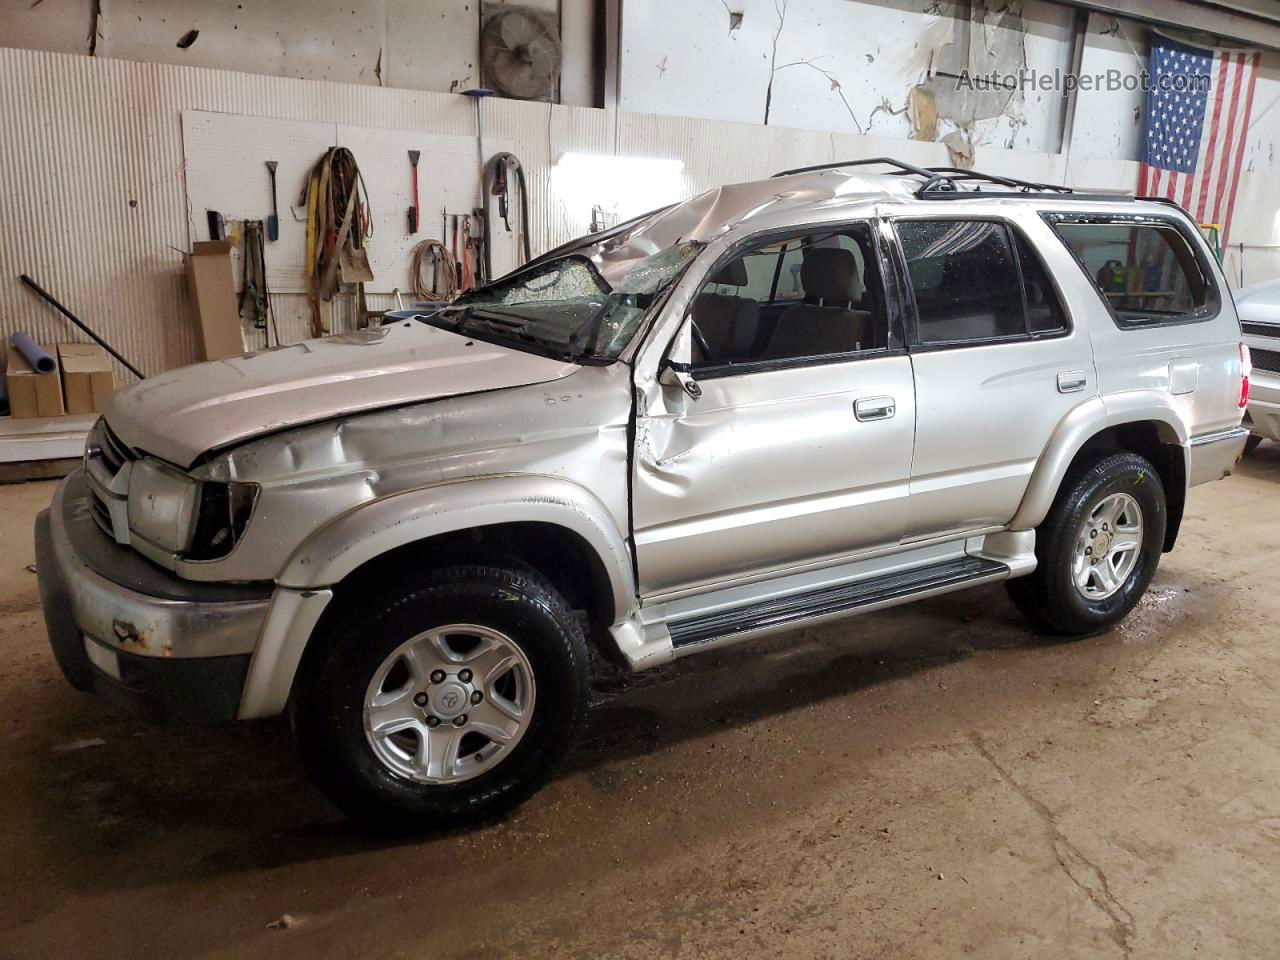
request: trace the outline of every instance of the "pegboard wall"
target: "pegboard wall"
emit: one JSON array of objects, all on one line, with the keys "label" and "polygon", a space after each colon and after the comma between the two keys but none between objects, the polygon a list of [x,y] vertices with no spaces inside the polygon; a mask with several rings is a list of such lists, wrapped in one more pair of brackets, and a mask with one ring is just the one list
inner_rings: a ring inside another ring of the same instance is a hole
[{"label": "pegboard wall", "polygon": [[[469,214],[479,205],[481,153],[475,137],[189,110],[182,113],[189,240],[209,239],[207,210],[217,210],[227,222],[228,236],[237,241],[233,256],[238,284],[240,274],[239,221],[268,218],[271,208],[270,183],[266,160],[276,160],[279,215],[279,240],[265,243],[267,278],[272,294],[305,294],[307,290],[305,189],[310,169],[332,145],[351,149],[367,186],[372,235],[366,243],[375,281],[365,284],[367,293],[404,292],[406,304],[412,299],[411,254],[415,245],[430,237],[450,245],[452,237],[445,235],[444,214]],[[490,214],[493,223],[492,256],[496,276],[515,267],[516,234],[505,230],[494,205]],[[412,203],[412,173],[408,151],[420,150],[418,170],[420,217],[418,233],[409,234],[407,212]],[[484,157],[514,149],[512,140],[484,137]]]}]

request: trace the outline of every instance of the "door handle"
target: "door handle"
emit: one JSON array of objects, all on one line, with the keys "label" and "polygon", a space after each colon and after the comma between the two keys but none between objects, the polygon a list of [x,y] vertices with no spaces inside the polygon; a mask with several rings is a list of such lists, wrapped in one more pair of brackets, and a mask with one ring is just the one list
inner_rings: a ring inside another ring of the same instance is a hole
[{"label": "door handle", "polygon": [[1076,370],[1059,373],[1057,377],[1057,390],[1062,393],[1077,392],[1083,390],[1087,384],[1087,376],[1085,372]]},{"label": "door handle", "polygon": [[865,421],[882,420],[892,418],[896,411],[895,401],[892,397],[882,396],[855,400],[854,410],[857,421]]}]

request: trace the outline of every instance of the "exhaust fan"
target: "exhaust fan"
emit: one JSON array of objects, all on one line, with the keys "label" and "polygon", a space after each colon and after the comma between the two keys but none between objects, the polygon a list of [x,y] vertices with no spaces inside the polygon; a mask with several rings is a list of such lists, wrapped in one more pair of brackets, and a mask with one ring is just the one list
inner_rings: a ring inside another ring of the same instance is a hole
[{"label": "exhaust fan", "polygon": [[503,95],[512,98],[549,101],[554,100],[562,63],[561,47],[556,14],[528,7],[502,4],[486,4],[480,40],[480,54],[484,83]]}]

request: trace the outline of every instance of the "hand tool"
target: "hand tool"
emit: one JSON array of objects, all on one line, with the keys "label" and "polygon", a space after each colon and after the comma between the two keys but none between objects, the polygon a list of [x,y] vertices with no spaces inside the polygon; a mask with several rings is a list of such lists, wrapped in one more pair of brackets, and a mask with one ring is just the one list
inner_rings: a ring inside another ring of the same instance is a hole
[{"label": "hand tool", "polygon": [[459,289],[465,289],[465,283],[462,283],[463,273],[463,266],[461,258],[459,256],[459,215],[453,214],[452,228],[451,249],[455,267],[456,274],[460,281],[460,285]]},{"label": "hand tool", "polygon": [[271,198],[272,210],[271,214],[267,219],[267,239],[273,242],[278,240],[279,231],[278,224],[279,224],[277,198],[276,174],[278,162],[273,160],[265,161],[269,173],[271,189]]},{"label": "hand tool", "polygon": [[473,264],[474,245],[471,233],[471,215],[463,215],[462,279],[462,285],[464,290],[474,289],[476,285]]},{"label": "hand tool", "polygon": [[418,233],[420,204],[419,197],[418,165],[420,157],[420,150],[409,150],[408,154],[412,170],[413,188],[413,204],[408,211],[408,220],[409,234]]},{"label": "hand tool", "polygon": [[473,285],[477,287],[485,285],[490,279],[489,263],[491,256],[488,245],[488,220],[485,209],[479,208],[472,211],[472,218],[468,218],[469,232],[468,230],[469,243],[472,254]]}]

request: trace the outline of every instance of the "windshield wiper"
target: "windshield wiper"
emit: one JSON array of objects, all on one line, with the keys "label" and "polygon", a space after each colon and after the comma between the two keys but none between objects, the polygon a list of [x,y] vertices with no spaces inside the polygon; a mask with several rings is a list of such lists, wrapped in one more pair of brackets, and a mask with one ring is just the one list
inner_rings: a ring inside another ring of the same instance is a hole
[{"label": "windshield wiper", "polygon": [[587,355],[586,350],[580,348],[594,339],[605,316],[615,306],[619,304],[625,295],[620,293],[609,293],[598,309],[585,319],[569,337],[567,342],[570,356],[575,360]]},{"label": "windshield wiper", "polygon": [[[461,334],[470,326],[474,334],[477,325],[486,334],[501,340],[516,341],[534,346],[545,352],[559,356],[564,356],[566,351],[547,339],[538,336],[528,331],[528,320],[517,315],[486,310],[474,307],[464,307],[465,313],[452,331]],[[471,322],[480,320],[480,326]]]},{"label": "windshield wiper", "polygon": [[528,325],[528,319],[519,315],[473,308],[469,311],[463,322],[473,317],[501,327],[519,330]]}]

